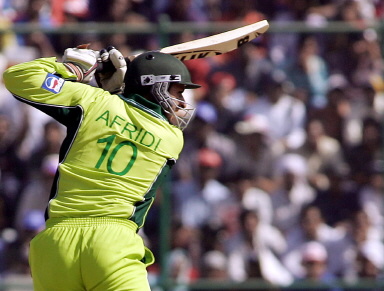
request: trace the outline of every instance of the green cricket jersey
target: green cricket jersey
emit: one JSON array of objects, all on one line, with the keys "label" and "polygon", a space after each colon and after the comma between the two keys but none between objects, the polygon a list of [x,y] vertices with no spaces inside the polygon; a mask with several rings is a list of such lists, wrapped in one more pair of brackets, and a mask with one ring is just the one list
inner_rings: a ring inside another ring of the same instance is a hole
[{"label": "green cricket jersey", "polygon": [[60,161],[47,210],[48,217],[96,217],[103,216],[128,218],[136,222],[140,228],[155,197],[155,192],[165,175],[178,157],[183,145],[182,131],[170,124],[164,116],[159,105],[151,102],[138,95],[127,96],[113,95],[102,89],[75,82],[76,76],[66,70],[62,63],[56,62],[56,58],[42,58],[29,62],[16,65],[4,71],[4,81],[7,88],[16,98],[35,107],[56,119],[67,127],[67,134],[60,152]]}]

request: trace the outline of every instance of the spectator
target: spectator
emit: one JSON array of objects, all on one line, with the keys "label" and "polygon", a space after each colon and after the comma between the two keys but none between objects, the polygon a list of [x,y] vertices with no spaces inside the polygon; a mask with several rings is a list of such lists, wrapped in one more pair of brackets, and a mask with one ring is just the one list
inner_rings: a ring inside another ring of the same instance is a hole
[{"label": "spectator", "polygon": [[25,116],[22,117],[23,121],[23,126],[19,132],[15,131],[10,119],[7,115],[0,113],[0,199],[4,204],[5,215],[0,220],[4,219],[4,223],[3,227],[13,227],[16,210],[22,192],[28,181],[27,163],[20,157],[19,151],[20,149],[20,145],[24,139],[28,126]]},{"label": "spectator", "polygon": [[348,146],[348,137],[347,126],[351,110],[351,106],[350,101],[347,96],[347,91],[343,84],[339,84],[339,80],[335,86],[336,87],[330,87],[327,92],[327,105],[322,108],[318,108],[308,109],[307,116],[308,114],[308,120],[318,119],[323,121],[325,133],[326,134],[335,139],[340,143],[342,147]]},{"label": "spectator", "polygon": [[[378,291],[382,289],[382,274],[384,267],[384,244],[380,241],[375,241],[367,240],[359,247],[355,257],[354,265],[357,272],[355,280],[365,280],[365,282],[371,282],[371,288],[367,287],[363,287],[358,290],[365,291]],[[350,291],[348,288],[346,291]]]},{"label": "spectator", "polygon": [[[304,275],[302,278],[298,278],[294,283],[311,283],[308,287],[312,291],[324,290],[327,291],[341,291],[341,289],[337,288],[337,279],[329,272],[327,268],[327,264],[328,254],[326,249],[321,243],[314,241],[310,241],[301,246],[301,263],[304,268]],[[288,289],[289,291],[302,290],[300,289],[296,289]]]},{"label": "spectator", "polygon": [[9,242],[7,242],[7,240],[4,235],[4,229],[6,232],[6,218],[5,205],[3,197],[0,197],[0,235],[1,233],[0,240],[0,284],[2,283],[3,275],[7,272],[9,268],[8,263],[9,246]]},{"label": "spectator", "polygon": [[242,173],[236,183],[241,201],[242,207],[247,210],[251,210],[257,212],[259,215],[259,220],[263,223],[268,224],[272,224],[273,211],[271,198],[269,194],[256,186],[260,183],[258,183],[258,179],[257,175],[253,176],[251,173],[248,178],[246,174]]},{"label": "spectator", "polygon": [[324,122],[322,119],[312,119],[307,122],[306,129],[306,140],[302,147],[299,148],[295,151],[306,159],[308,164],[308,178],[313,188],[322,189],[328,184],[322,172],[328,168],[332,168],[341,173],[348,173],[348,166],[344,156],[344,150],[339,141],[325,133]]},{"label": "spectator", "polygon": [[199,22],[207,20],[207,16],[202,7],[201,2],[197,1],[183,0],[169,0],[165,12],[170,18],[174,22],[178,21],[182,21]]},{"label": "spectator", "polygon": [[51,17],[53,22],[57,25],[62,25],[66,23],[74,23],[82,21],[86,21],[88,16],[89,10],[88,4],[89,6],[88,0],[52,0],[51,3],[52,10]]},{"label": "spectator", "polygon": [[353,146],[346,149],[345,154],[347,158],[351,171],[351,177],[357,184],[359,186],[365,185],[367,182],[367,175],[375,165],[379,165],[383,161],[382,144],[382,126],[379,121],[378,121],[373,118],[369,117],[363,120],[362,135],[361,142]]},{"label": "spectator", "polygon": [[167,260],[169,275],[176,283],[187,284],[197,279],[199,275],[198,268],[199,267],[198,258],[201,255],[198,240],[200,236],[198,230],[178,224],[173,226],[171,249],[167,257]]},{"label": "spectator", "polygon": [[351,75],[351,79],[355,86],[362,86],[370,82],[371,82],[372,78],[376,76],[381,75],[383,63],[382,56],[379,39],[376,31],[370,29],[366,29],[363,34],[361,38],[353,43],[352,51],[353,55],[352,56],[356,63],[355,68]]},{"label": "spectator", "polygon": [[14,257],[11,263],[10,269],[12,273],[19,274],[29,275],[31,271],[30,270],[29,261],[28,263],[30,241],[40,232],[45,228],[45,224],[44,211],[32,209],[22,214],[23,215],[20,228],[18,230],[18,236],[16,241],[12,244],[10,253],[15,255],[14,256],[18,259],[14,260]]},{"label": "spectator", "polygon": [[291,283],[293,279],[291,275],[280,262],[280,255],[285,251],[286,245],[285,240],[280,231],[271,225],[266,224],[260,221],[256,211],[246,210],[241,213],[240,217],[241,231],[236,239],[238,243],[229,254],[229,275],[232,280],[243,282],[242,281],[253,278],[264,279],[273,284],[278,284],[287,285]]},{"label": "spectator", "polygon": [[195,117],[190,127],[185,132],[185,149],[176,165],[178,173],[183,176],[188,175],[195,175],[197,160],[195,157],[199,149],[204,148],[208,148],[217,152],[220,156],[222,160],[223,166],[220,167],[219,180],[222,181],[229,177],[233,174],[233,166],[236,160],[236,148],[235,141],[225,134],[218,132],[216,128],[218,121],[218,116],[216,108],[211,103],[202,101],[197,106]]},{"label": "spectator", "polygon": [[358,274],[360,278],[364,278],[379,279],[382,271],[384,267],[384,245],[378,241],[368,240],[361,245],[358,252],[356,259],[358,266]]},{"label": "spectator", "polygon": [[273,225],[277,227],[285,235],[290,231],[299,226],[299,219],[301,210],[303,206],[312,202],[315,198],[315,189],[308,183],[307,170],[308,166],[306,160],[301,156],[294,154],[285,154],[278,162],[276,168],[276,184],[275,188],[271,193],[273,212]]},{"label": "spectator", "polygon": [[364,120],[368,119],[372,119],[380,122],[382,114],[382,112],[378,103],[380,102],[380,94],[378,94],[374,88],[370,83],[365,83],[367,84],[357,86],[352,90],[351,95],[351,108],[347,130],[348,132],[349,148],[361,143],[362,139],[362,131]]},{"label": "spectator", "polygon": [[65,135],[65,129],[61,124],[56,121],[52,119],[48,121],[44,124],[43,130],[43,134],[42,138],[40,142],[31,152],[31,156],[28,162],[30,166],[30,170],[33,174],[36,172],[40,172],[41,167],[42,169],[44,159],[48,156],[51,155],[59,154],[61,144],[64,139]]},{"label": "spectator", "polygon": [[287,245],[287,251],[284,255],[283,260],[284,264],[293,275],[297,278],[301,278],[305,276],[305,269],[301,262],[301,255],[302,249],[308,242],[317,242],[326,248],[326,250],[329,255],[327,261],[327,268],[329,273],[335,276],[339,276],[345,273],[347,268],[344,258],[345,250],[348,245],[345,239],[346,236],[345,231],[333,228],[325,223],[321,212],[318,207],[309,204],[309,205],[304,206],[300,215],[300,223],[299,228],[295,228],[286,235]]},{"label": "spectator", "polygon": [[31,211],[39,211],[44,213],[47,204],[49,200],[49,195],[51,191],[52,184],[59,162],[59,157],[58,153],[54,153],[41,156],[42,160],[39,170],[35,169],[35,171],[33,174],[33,178],[26,186],[24,190],[20,195],[20,200],[16,208],[16,214],[14,226],[17,230],[22,230],[25,216]]},{"label": "spectator", "polygon": [[356,245],[360,245],[363,242],[367,240],[375,240],[380,241],[383,239],[382,234],[382,230],[375,227],[370,219],[369,213],[361,209],[361,210],[355,212],[352,217],[351,222],[350,231],[352,232],[354,239]]},{"label": "spectator", "polygon": [[212,74],[210,78],[210,92],[207,98],[216,109],[218,118],[220,121],[216,126],[217,131],[221,133],[230,134],[233,132],[233,124],[240,118],[240,114],[244,111],[247,101],[247,92],[240,87],[239,87],[235,78],[232,74],[221,71],[219,71]]},{"label": "spectator", "polygon": [[[16,23],[32,23],[39,24],[44,27],[53,27],[54,23],[52,22],[51,13],[51,7],[49,1],[43,0],[30,0],[32,1],[27,1],[23,8],[19,10],[17,15],[14,21]],[[39,56],[43,57],[58,56],[50,39],[46,34],[40,31],[36,30],[36,31],[23,35],[18,36],[19,45],[24,46],[30,46],[36,48],[38,52]]]},{"label": "spectator", "polygon": [[191,74],[191,76],[195,81],[205,85],[195,90],[190,90],[189,93],[191,93],[189,97],[191,104],[205,103],[203,101],[207,99],[207,95],[209,91],[208,78],[211,70],[211,66],[209,58],[199,58],[201,59],[196,59],[185,61],[185,63]]},{"label": "spectator", "polygon": [[[273,64],[276,68],[281,69],[285,68],[287,65],[287,61],[297,58],[299,35],[291,32],[287,33],[283,32],[284,33],[278,33],[271,35],[268,43],[268,47],[270,52],[270,57]],[[272,20],[278,25],[283,26],[287,23],[298,20],[302,17],[302,9],[296,9],[295,4],[299,2],[289,1],[278,1],[274,6],[274,10]],[[306,3],[301,7],[306,6]]]},{"label": "spectator", "polygon": [[222,252],[215,250],[217,251],[210,251],[204,254],[202,261],[203,261],[202,273],[202,277],[204,278],[213,280],[218,281],[227,280],[229,279],[227,270],[228,262],[226,255]]},{"label": "spectator", "polygon": [[328,85],[328,69],[325,61],[320,54],[318,40],[313,36],[308,36],[303,38],[299,46],[299,51],[297,59],[297,63],[289,65],[287,69],[287,73],[292,83],[296,87],[304,88],[309,94],[309,99],[306,104],[309,107],[321,108],[325,106],[327,101],[326,96]]},{"label": "spectator", "polygon": [[213,150],[206,148],[201,148],[195,157],[198,163],[197,176],[182,180],[175,185],[173,192],[176,204],[175,205],[181,220],[182,225],[195,228],[199,228],[205,225],[222,225],[222,219],[225,215],[224,211],[227,205],[234,199],[229,188],[218,181],[218,177],[222,163],[222,159],[218,153]]},{"label": "spectator", "polygon": [[[51,19],[55,27],[60,27],[64,25],[72,25],[74,26],[85,23],[85,21],[90,20],[90,9],[92,6],[89,0],[50,0],[51,12]],[[59,34],[52,37],[50,39],[55,50],[60,55],[62,51],[69,47],[75,47],[82,43],[92,43],[93,49],[104,48],[100,43],[101,40],[95,34],[91,36],[90,34],[82,33],[75,34]]]},{"label": "spectator", "polygon": [[[130,0],[112,0],[114,1],[89,0],[90,13],[89,20],[98,22],[121,23],[128,25],[134,25],[141,26],[147,24],[149,20],[146,16],[135,11],[134,1]],[[141,50],[150,46],[151,39],[152,38],[141,34],[139,38],[136,34],[128,34],[118,32],[100,36],[102,45],[99,49],[108,46],[112,44],[120,50],[122,54],[127,56],[132,54],[132,51]],[[95,40],[99,40],[98,36]]]},{"label": "spectator", "polygon": [[339,277],[349,282],[355,280],[357,275],[357,270],[355,260],[360,248],[365,242],[370,241],[381,242],[381,232],[374,228],[369,220],[368,215],[362,210],[355,212],[351,218],[347,227],[347,234],[345,238],[345,246],[343,250],[343,260],[346,267],[343,272]]},{"label": "spectator", "polygon": [[345,173],[340,173],[332,168],[328,168],[323,173],[329,186],[323,189],[317,189],[316,193],[316,197],[313,202],[321,211],[327,224],[333,227],[339,227],[344,230],[348,224],[348,220],[352,218],[353,213],[360,209],[357,190],[354,184],[349,182],[348,178]]},{"label": "spectator", "polygon": [[134,9],[134,1],[130,0],[113,0],[108,3],[104,3],[104,1],[96,0],[91,0],[92,14],[91,15],[92,20],[96,20],[100,22],[130,23],[144,23],[148,20],[143,16],[137,13]]},{"label": "spectator", "polygon": [[380,95],[380,91],[374,87],[374,85],[370,83],[367,83],[362,85],[357,88],[361,92],[360,96],[360,100],[362,101],[360,104],[362,103],[362,107],[360,110],[361,112],[360,119],[363,120],[368,117],[372,117],[379,121],[380,121],[383,115],[383,113],[380,108],[379,105],[380,100],[381,96]]},{"label": "spectator", "polygon": [[266,117],[269,124],[273,124],[268,132],[268,138],[270,139],[271,145],[275,153],[280,155],[289,150],[296,149],[304,143],[305,137],[305,133],[304,126],[306,118],[306,112],[305,105],[299,100],[290,95],[290,93],[287,88],[286,77],[283,72],[275,72],[268,81],[264,83],[265,95],[260,98],[254,103],[249,106],[243,116],[250,116],[258,114]]},{"label": "spectator", "polygon": [[252,176],[257,177],[256,186],[268,192],[273,188],[273,182],[274,166],[279,156],[274,153],[270,145],[269,135],[268,135],[271,126],[265,116],[257,114],[250,116],[250,118],[238,121],[234,126],[236,134],[234,138],[239,141],[237,145],[236,163],[241,175],[242,174],[248,173]]},{"label": "spectator", "polygon": [[383,229],[384,221],[384,203],[383,190],[384,184],[382,164],[377,164],[379,165],[374,165],[368,174],[368,182],[360,190],[358,194],[359,198],[359,202],[363,211],[365,212],[371,222],[373,227],[378,230],[381,234],[381,239],[384,239]]},{"label": "spectator", "polygon": [[257,95],[262,95],[263,86],[263,82],[268,78],[273,71],[274,68],[269,56],[268,52],[268,48],[266,42],[261,40],[262,41],[253,41],[250,45],[244,46],[244,48],[241,55],[242,59],[241,59],[244,64],[241,86],[243,86],[247,90],[253,92]]}]

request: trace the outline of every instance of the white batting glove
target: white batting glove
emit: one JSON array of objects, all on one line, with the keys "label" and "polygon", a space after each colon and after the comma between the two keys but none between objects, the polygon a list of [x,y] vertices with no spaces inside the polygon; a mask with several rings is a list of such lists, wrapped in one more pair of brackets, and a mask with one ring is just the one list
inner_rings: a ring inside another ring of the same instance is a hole
[{"label": "white batting glove", "polygon": [[107,51],[104,49],[99,52],[100,59],[104,66],[107,67],[107,63],[109,62],[114,66],[106,71],[96,72],[96,79],[99,86],[105,90],[113,94],[119,94],[123,92],[125,85],[124,80],[125,74],[127,70],[127,64],[126,60],[119,50],[113,47],[108,47]]},{"label": "white batting glove", "polygon": [[89,44],[81,45],[75,48],[69,48],[65,50],[62,60],[63,64],[73,73],[76,74],[78,82],[89,83],[92,79],[95,73],[97,66],[97,60],[99,56],[99,53],[95,51],[88,48]]}]

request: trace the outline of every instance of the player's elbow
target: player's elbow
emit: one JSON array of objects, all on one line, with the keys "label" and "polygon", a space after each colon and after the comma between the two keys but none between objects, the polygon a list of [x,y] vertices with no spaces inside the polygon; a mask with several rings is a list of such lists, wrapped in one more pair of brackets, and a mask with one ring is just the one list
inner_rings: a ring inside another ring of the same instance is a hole
[{"label": "player's elbow", "polygon": [[5,86],[8,90],[10,90],[12,86],[12,82],[14,73],[12,69],[12,67],[11,67],[7,69],[3,72],[2,78],[3,76],[3,82]]},{"label": "player's elbow", "polygon": [[4,71],[2,77],[3,77],[3,81],[5,88],[11,92],[11,93],[15,93],[21,86],[22,79],[21,81],[20,79],[20,75],[21,77],[23,73],[19,71],[16,67],[17,65],[10,67]]}]

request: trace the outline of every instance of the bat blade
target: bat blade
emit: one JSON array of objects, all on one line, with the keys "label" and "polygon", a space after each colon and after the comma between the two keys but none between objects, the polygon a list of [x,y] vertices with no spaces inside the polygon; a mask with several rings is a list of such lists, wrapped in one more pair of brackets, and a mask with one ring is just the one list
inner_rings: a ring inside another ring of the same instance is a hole
[{"label": "bat blade", "polygon": [[160,52],[170,54],[183,61],[188,60],[209,57],[229,52],[238,48],[244,44],[249,42],[267,31],[269,27],[269,24],[267,20],[263,20],[249,25],[218,34],[195,40],[163,48],[159,50]]},{"label": "bat blade", "polygon": [[[157,51],[164,53],[170,54],[183,61],[188,60],[210,57],[226,53],[236,49],[245,44],[251,41],[267,31],[269,27],[269,24],[267,20],[263,20],[258,22],[245,26],[225,32],[199,39],[163,48]],[[97,70],[99,72],[113,71],[114,68],[111,62],[99,62]],[[131,61],[140,54],[136,54],[126,57],[127,61]]]}]

